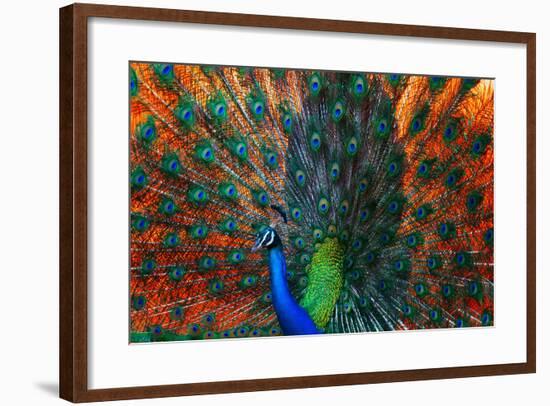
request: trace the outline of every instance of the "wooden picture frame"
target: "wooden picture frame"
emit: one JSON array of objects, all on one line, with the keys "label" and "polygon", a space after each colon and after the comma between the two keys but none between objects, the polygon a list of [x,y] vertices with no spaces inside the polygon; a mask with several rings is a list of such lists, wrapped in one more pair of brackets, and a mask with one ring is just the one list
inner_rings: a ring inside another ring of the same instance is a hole
[{"label": "wooden picture frame", "polygon": [[[60,9],[60,313],[60,397],[73,402],[83,402],[269,390],[437,379],[532,373],[536,371],[536,184],[535,174],[536,82],[536,37],[534,33],[514,32],[377,23],[253,15],[85,4],[74,4]],[[88,309],[87,252],[88,168],[87,150],[88,50],[88,19],[92,17],[220,25],[244,27],[276,28],[408,37],[512,43],[526,45],[527,99],[527,193],[526,197],[527,251],[526,275],[527,297],[526,362],[519,363],[374,372],[259,379],[100,389],[88,389]]]}]

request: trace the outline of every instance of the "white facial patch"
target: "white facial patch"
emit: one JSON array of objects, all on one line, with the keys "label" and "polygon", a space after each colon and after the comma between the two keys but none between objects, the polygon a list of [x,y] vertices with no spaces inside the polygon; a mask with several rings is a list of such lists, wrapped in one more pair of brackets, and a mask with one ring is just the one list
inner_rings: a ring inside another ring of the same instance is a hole
[{"label": "white facial patch", "polygon": [[[274,231],[270,230],[264,235],[259,245],[262,246],[268,246],[273,243],[275,236],[275,235]],[[269,237],[269,240],[266,244],[266,241]]]}]

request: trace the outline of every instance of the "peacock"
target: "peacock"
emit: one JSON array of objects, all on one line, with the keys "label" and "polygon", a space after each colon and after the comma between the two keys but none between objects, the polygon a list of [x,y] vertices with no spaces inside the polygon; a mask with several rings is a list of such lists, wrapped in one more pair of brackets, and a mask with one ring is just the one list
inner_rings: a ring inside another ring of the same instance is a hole
[{"label": "peacock", "polygon": [[494,81],[490,79],[402,74],[138,62],[129,62],[129,186],[130,280],[129,284],[130,342],[144,342],[291,335],[351,333],[420,329],[493,326],[494,316],[493,291],[493,137]]}]

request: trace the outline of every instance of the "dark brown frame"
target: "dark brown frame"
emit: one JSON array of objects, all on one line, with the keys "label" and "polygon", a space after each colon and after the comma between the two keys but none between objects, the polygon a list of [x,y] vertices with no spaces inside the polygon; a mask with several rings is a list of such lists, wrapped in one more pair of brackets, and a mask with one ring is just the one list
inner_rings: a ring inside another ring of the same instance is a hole
[{"label": "dark brown frame", "polygon": [[[60,9],[60,332],[60,397],[73,402],[83,402],[283,389],[469,377],[512,374],[534,373],[536,369],[536,166],[535,158],[536,98],[536,35],[532,33],[345,21],[163,9],[84,4],[74,4]],[[247,27],[259,27],[431,38],[501,42],[525,44],[527,48],[526,64],[527,68],[527,242],[527,297],[526,362],[522,363],[425,369],[261,379],[104,389],[90,390],[87,384],[87,116],[87,22],[89,17],[211,24]]]}]

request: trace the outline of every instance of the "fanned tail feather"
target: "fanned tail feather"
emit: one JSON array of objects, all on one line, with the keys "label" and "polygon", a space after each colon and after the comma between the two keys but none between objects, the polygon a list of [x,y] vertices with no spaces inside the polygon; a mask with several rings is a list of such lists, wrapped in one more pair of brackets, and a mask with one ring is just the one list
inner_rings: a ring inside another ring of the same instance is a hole
[{"label": "fanned tail feather", "polygon": [[[270,225],[277,227],[284,245],[290,289],[321,330],[331,333],[491,325],[493,317],[493,80],[385,74],[328,72],[166,64],[130,63],[131,310],[131,341],[276,335],[282,334],[272,305],[267,257],[262,252],[250,252],[257,232]],[[284,223],[274,206],[288,216]]]}]

